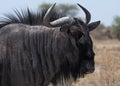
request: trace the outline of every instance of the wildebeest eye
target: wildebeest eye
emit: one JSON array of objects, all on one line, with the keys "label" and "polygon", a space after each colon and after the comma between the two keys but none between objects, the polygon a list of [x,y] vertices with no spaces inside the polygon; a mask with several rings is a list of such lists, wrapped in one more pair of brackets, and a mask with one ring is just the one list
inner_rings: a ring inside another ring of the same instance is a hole
[{"label": "wildebeest eye", "polygon": [[78,40],[82,37],[83,33],[79,31],[75,30],[70,30],[70,34],[77,40]]}]

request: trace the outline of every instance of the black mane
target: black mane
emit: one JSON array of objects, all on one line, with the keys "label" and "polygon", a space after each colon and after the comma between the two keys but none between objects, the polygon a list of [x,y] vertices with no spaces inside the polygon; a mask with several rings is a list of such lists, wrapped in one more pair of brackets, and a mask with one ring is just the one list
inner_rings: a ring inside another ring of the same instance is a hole
[{"label": "black mane", "polygon": [[[20,23],[30,25],[43,25],[43,18],[47,10],[48,9],[39,10],[35,12],[31,11],[28,7],[26,10],[22,10],[20,11],[16,9],[15,11],[14,9],[14,13],[16,14],[6,14],[4,15],[5,17],[0,18],[0,28],[6,25],[16,23]],[[53,11],[52,12],[52,13],[50,17],[50,21],[53,21],[54,20],[62,17],[66,15],[63,13],[58,12],[55,10]]]}]

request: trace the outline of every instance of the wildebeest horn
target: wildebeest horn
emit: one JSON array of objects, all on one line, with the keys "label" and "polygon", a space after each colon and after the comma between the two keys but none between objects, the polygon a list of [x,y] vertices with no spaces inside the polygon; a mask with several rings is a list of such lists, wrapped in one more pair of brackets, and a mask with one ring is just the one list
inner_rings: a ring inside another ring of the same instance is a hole
[{"label": "wildebeest horn", "polygon": [[75,20],[71,17],[63,17],[58,19],[51,22],[50,23],[50,18],[52,11],[56,4],[56,3],[52,5],[47,11],[43,19],[43,24],[47,26],[51,26],[55,27],[56,26],[60,26],[67,23],[70,24]]},{"label": "wildebeest horn", "polygon": [[72,24],[74,21],[75,20],[71,17],[64,17],[60,18],[49,23],[53,26],[60,26],[66,24]]},{"label": "wildebeest horn", "polygon": [[85,12],[86,18],[86,24],[88,24],[91,19],[91,15],[89,11],[85,8],[79,4],[77,2],[77,5],[81,8],[83,8],[81,9]]},{"label": "wildebeest horn", "polygon": [[50,23],[50,16],[53,9],[56,4],[56,3],[52,5],[47,11],[43,19],[43,24],[47,26],[51,26]]}]

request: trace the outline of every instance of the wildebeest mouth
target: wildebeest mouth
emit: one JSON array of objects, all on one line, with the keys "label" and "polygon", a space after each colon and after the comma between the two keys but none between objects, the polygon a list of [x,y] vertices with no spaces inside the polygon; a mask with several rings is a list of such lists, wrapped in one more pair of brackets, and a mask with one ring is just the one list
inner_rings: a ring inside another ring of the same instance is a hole
[{"label": "wildebeest mouth", "polygon": [[80,73],[80,77],[83,78],[84,78],[86,74],[90,74],[94,72],[95,68],[89,70],[87,70]]},{"label": "wildebeest mouth", "polygon": [[88,74],[93,73],[95,70],[95,68],[91,69],[85,73]]}]

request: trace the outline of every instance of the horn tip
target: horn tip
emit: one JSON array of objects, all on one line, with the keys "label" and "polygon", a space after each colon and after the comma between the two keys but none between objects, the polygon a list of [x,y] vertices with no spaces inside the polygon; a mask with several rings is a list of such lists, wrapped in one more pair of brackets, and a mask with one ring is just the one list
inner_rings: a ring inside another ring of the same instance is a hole
[{"label": "horn tip", "polygon": [[83,7],[78,3],[76,4],[81,7]]},{"label": "horn tip", "polygon": [[99,19],[98,23],[100,24],[101,22]]},{"label": "horn tip", "polygon": [[56,5],[56,1],[53,5],[55,6]]},{"label": "horn tip", "polygon": [[51,7],[52,8],[54,8],[56,4],[55,2]]}]

